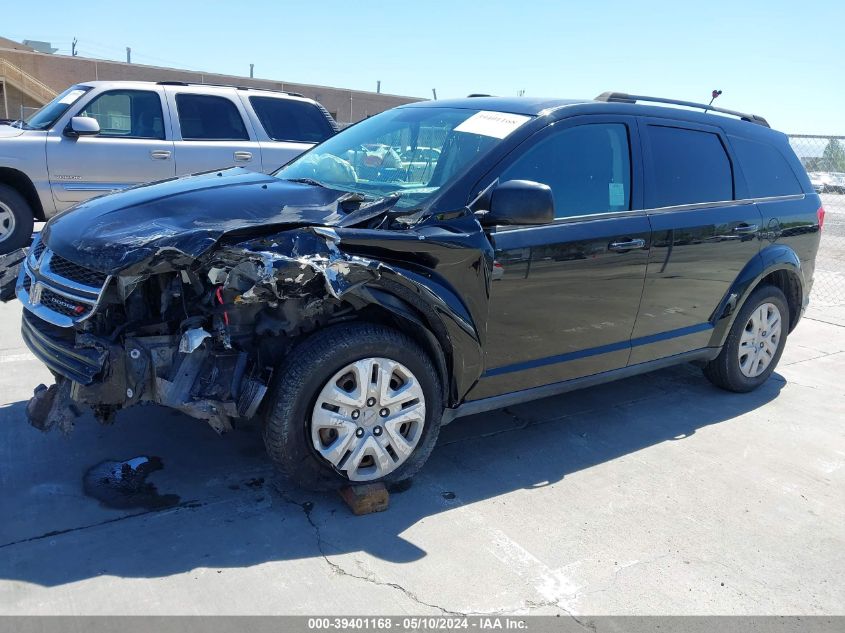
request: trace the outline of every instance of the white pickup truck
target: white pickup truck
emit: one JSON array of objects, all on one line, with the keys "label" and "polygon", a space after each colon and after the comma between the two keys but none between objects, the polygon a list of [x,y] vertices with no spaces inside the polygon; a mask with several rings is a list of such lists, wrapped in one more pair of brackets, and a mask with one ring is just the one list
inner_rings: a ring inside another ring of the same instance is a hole
[{"label": "white pickup truck", "polygon": [[235,165],[268,173],[337,132],[337,124],[319,103],[296,94],[250,88],[187,84],[174,82],[91,81],[71,86],[26,120],[0,125],[0,255],[29,244],[34,221],[44,220],[83,200],[138,184]]}]

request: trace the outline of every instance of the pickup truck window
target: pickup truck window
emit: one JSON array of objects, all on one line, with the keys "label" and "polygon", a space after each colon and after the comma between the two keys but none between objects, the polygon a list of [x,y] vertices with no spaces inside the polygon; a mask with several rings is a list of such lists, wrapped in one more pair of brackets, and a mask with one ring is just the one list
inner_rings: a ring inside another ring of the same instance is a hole
[{"label": "pickup truck window", "polygon": [[626,125],[619,123],[581,125],[552,133],[532,146],[499,176],[501,182],[514,179],[529,180],[549,185],[554,195],[556,217],[568,217],[596,213],[629,210],[630,206],[631,182],[630,150]]},{"label": "pickup truck window", "polygon": [[31,115],[24,121],[20,123],[19,127],[32,130],[44,130],[48,129],[77,101],[87,92],[92,88],[88,86],[73,85],[58,95],[51,101],[40,109]]},{"label": "pickup truck window", "polygon": [[242,118],[235,104],[227,98],[207,95],[189,94],[177,94],[176,100],[182,138],[183,140],[204,141],[223,141],[227,140],[242,141],[250,140]]},{"label": "pickup truck window", "polygon": [[649,206],[655,208],[687,204],[733,200],[733,185],[731,165],[719,136],[709,132],[665,126],[649,125],[648,132],[652,154],[652,172],[654,179],[654,189],[650,194]]},{"label": "pickup truck window", "polygon": [[81,111],[79,115],[95,118],[99,123],[101,131],[98,137],[160,139],[165,139],[163,113],[159,94],[153,91],[135,90],[116,90],[106,92],[98,96]]},{"label": "pickup truck window", "polygon": [[249,100],[261,124],[270,138],[277,141],[288,141],[314,143],[319,143],[332,136],[334,132],[326,117],[318,107],[309,103],[287,99],[267,97],[250,96]]}]

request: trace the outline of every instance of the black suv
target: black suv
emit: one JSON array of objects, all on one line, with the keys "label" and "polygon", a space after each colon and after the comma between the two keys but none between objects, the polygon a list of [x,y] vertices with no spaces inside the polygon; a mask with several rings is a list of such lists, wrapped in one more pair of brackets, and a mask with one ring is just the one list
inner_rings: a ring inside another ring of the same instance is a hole
[{"label": "black suv", "polygon": [[[235,168],[147,185],[86,202],[50,221],[24,258],[15,291],[24,308],[22,330],[27,346],[54,372],[56,385],[38,388],[26,411],[34,425],[69,427],[81,406],[108,422],[120,408],[156,402],[205,420],[221,433],[252,417],[262,420],[268,454],[302,487],[325,488],[352,482],[405,480],[420,468],[434,446],[440,425],[452,419],[679,363],[698,361],[711,382],[730,391],[750,391],[769,378],[808,300],[824,211],[785,135],[771,130],[761,117],[682,102],[608,92],[593,101],[482,97],[411,104],[374,116],[337,134],[270,176]],[[702,110],[644,105],[658,101]]]}]

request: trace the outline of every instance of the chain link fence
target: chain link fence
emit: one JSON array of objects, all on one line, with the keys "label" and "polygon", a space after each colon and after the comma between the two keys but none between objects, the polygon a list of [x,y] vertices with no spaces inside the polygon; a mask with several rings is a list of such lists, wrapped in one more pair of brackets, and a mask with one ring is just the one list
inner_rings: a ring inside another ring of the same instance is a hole
[{"label": "chain link fence", "polygon": [[811,301],[813,306],[845,306],[845,136],[824,136],[790,135],[790,143],[807,170],[814,188],[819,192],[826,214],[816,266]]}]

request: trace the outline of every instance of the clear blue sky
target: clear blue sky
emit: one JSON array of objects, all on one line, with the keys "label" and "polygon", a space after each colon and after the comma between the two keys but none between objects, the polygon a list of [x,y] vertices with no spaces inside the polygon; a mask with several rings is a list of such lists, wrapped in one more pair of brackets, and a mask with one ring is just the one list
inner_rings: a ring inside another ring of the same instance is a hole
[{"label": "clear blue sky", "polygon": [[506,95],[589,97],[611,90],[706,101],[714,87],[725,91],[717,105],[762,114],[779,130],[796,133],[845,134],[845,1],[841,0],[723,0],[655,2],[649,0],[556,2],[513,0],[449,0],[337,1],[213,2],[145,0],[120,3],[89,0],[77,5],[40,1],[37,9],[7,6],[0,24],[0,35],[14,39],[49,40],[66,55],[76,35],[80,55],[123,60],[126,46],[132,46],[134,62],[249,76],[249,62],[256,63],[256,76],[286,81],[373,90],[380,78],[383,92],[428,98],[435,87],[440,98],[479,92]]}]

